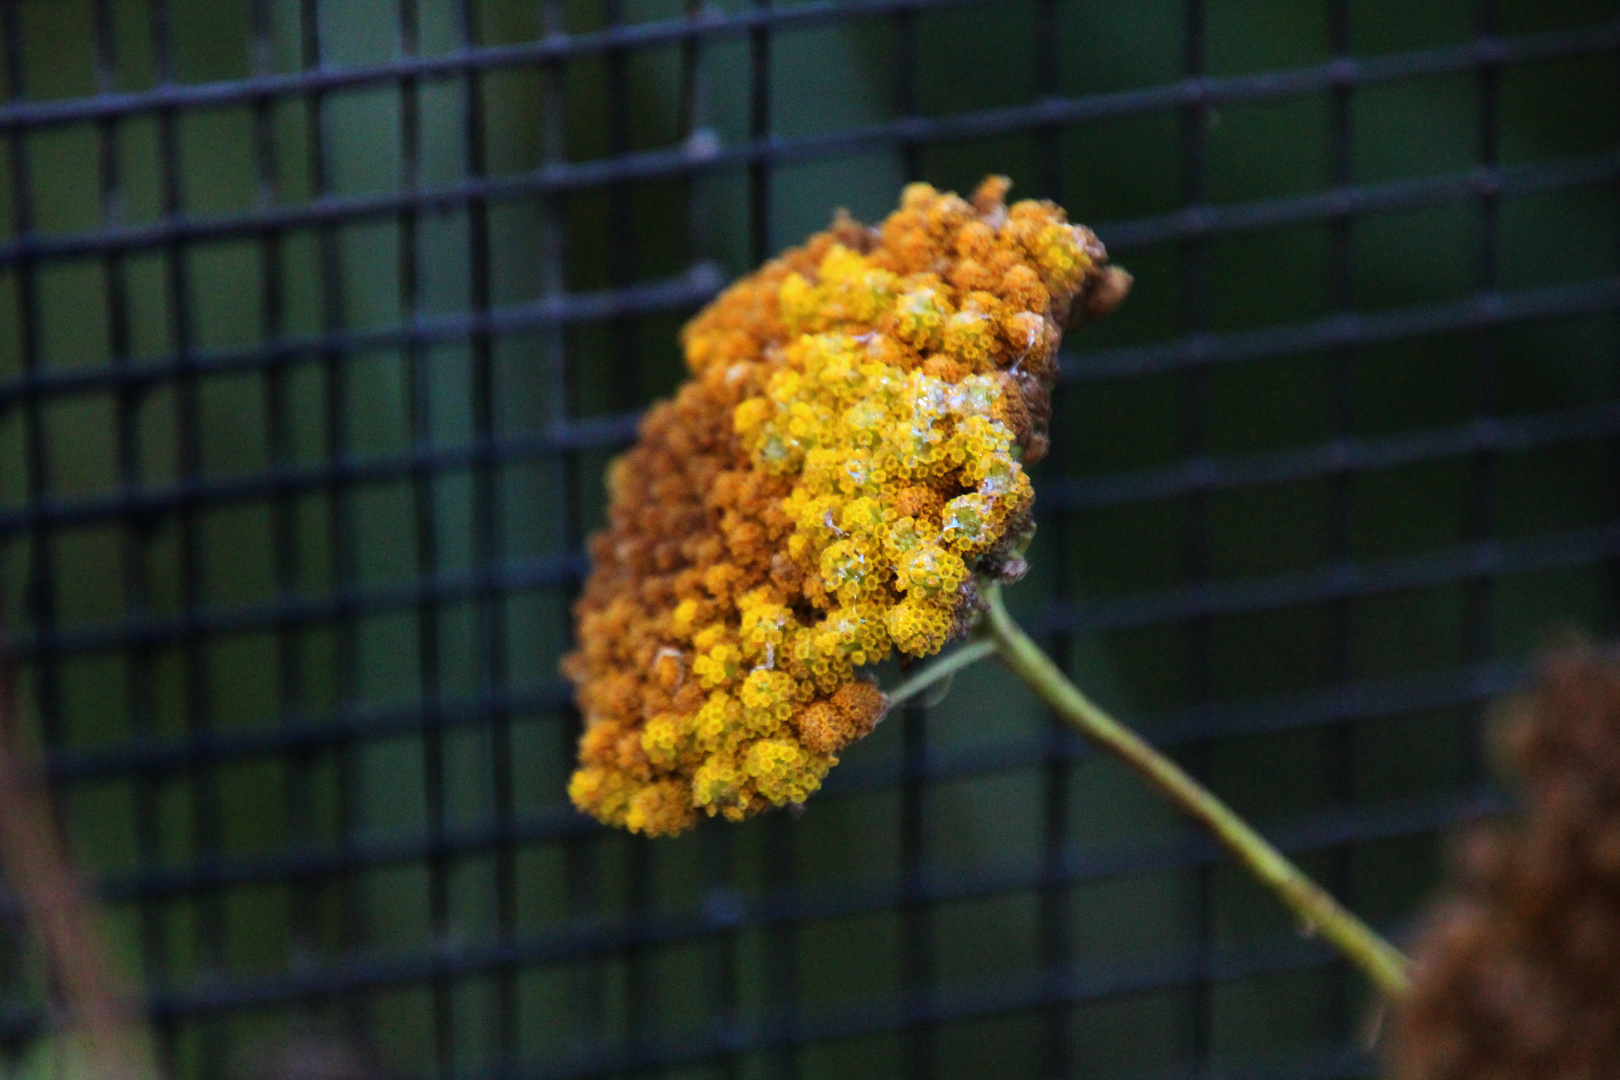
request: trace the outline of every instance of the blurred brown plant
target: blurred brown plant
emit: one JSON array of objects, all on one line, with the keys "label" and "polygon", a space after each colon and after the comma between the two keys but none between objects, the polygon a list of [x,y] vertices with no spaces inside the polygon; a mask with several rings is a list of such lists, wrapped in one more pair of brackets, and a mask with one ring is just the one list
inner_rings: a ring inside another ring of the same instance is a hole
[{"label": "blurred brown plant", "polygon": [[40,939],[53,986],[60,996],[69,1057],[89,1062],[74,1074],[105,1080],[152,1080],[158,1075],[135,991],[121,978],[102,933],[97,908],[66,853],[53,816],[40,765],[31,756],[21,735],[13,670],[4,643],[0,641],[0,859],[8,886],[19,902],[27,922]]},{"label": "blurred brown plant", "polygon": [[1391,1041],[1393,1075],[1400,1080],[1583,1080],[1620,1076],[1620,655],[1583,645],[1547,657],[1531,691],[1510,701],[1499,716],[1502,757],[1519,785],[1523,806],[1515,821],[1476,829],[1459,846],[1451,892],[1438,903],[1416,944],[1411,995],[1397,1007]]}]

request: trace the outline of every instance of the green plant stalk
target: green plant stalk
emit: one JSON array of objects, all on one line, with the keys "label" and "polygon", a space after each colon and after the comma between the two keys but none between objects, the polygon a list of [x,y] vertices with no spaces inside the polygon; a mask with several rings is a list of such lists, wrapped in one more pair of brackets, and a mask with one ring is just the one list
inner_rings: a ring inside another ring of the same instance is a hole
[{"label": "green plant stalk", "polygon": [[1398,998],[1409,990],[1408,961],[1402,953],[1320,887],[1241,818],[1169,758],[1087,698],[1006,612],[998,584],[984,589],[989,608],[987,622],[980,629],[993,641],[1002,660],[1068,724],[1148,781],[1188,816],[1207,827],[1224,847],[1293,911],[1308,934],[1321,934],[1391,998]]},{"label": "green plant stalk", "polygon": [[899,684],[887,693],[887,708],[892,708],[921,693],[937,683],[952,676],[959,670],[998,652],[999,646],[991,639],[981,638],[965,644],[949,654],[934,661]]}]

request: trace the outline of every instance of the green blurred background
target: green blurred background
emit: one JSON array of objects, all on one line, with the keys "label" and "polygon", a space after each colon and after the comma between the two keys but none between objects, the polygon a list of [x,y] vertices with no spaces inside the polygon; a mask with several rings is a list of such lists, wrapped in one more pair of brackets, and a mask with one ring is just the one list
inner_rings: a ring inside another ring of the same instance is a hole
[{"label": "green blurred background", "polygon": [[[993,171],[1094,225],[1138,283],[1120,313],[1069,338],[1031,575],[1011,597],[1096,696],[1157,735],[1376,923],[1402,930],[1437,877],[1445,829],[1489,801],[1479,715],[1550,633],[1610,631],[1615,617],[1620,87],[1614,2],[1186,0],[780,5],[781,23],[612,49],[592,33],[765,11],[747,3],[291,0],[4,0],[8,148],[0,157],[0,594],[77,855],[105,882],[118,949],[155,990],[164,1050],[177,1077],[244,1075],[257,1049],[315,1030],[352,1040],[404,1075],[485,1075],[516,1058],[538,1075],[997,1076],[1363,1075],[1368,1004],[1358,982],[1297,938],[1280,908],[1204,850],[1138,782],[1063,741],[1030,696],[990,665],[963,674],[943,704],[891,720],[854,749],[808,809],[653,844],[577,824],[563,792],[578,724],[557,679],[581,535],[601,518],[600,474],[634,413],[680,380],[677,328],[716,285],[825,224],[836,206],[875,221],[910,177],[963,191]],[[312,91],[278,76],[509,47],[585,34],[575,51]],[[1145,92],[1183,79],[1317,70],[1338,56],[1408,73],[1217,102]],[[55,1042],[32,1033],[45,986],[34,947],[16,933],[4,962],[11,1070],[50,1075]],[[233,83],[261,79],[262,96],[210,104],[157,96],[113,118],[24,124],[20,105]],[[1389,450],[1384,466],[1284,471],[1338,438]],[[1368,317],[1370,344],[1264,343],[1350,312]],[[1189,493],[1184,463],[1208,458],[1256,477]],[[1206,366],[1155,362],[1185,340],[1241,354]],[[1500,326],[1462,330],[1478,291],[1503,296]],[[1487,33],[1521,51],[1482,72],[1468,51]],[[769,133],[784,159],[757,171],[737,149]],[[1543,434],[1527,447],[1474,422],[1492,415]],[[913,145],[879,136],[899,115],[925,118]],[[1104,103],[1032,123],[1025,105]],[[1309,200],[1354,186],[1370,200],[1323,209]],[[444,196],[417,212],[388,200],[412,189]],[[614,311],[613,291],[640,283],[647,303]],[[564,294],[596,310],[551,318]],[[641,168],[606,184],[608,158]]]}]

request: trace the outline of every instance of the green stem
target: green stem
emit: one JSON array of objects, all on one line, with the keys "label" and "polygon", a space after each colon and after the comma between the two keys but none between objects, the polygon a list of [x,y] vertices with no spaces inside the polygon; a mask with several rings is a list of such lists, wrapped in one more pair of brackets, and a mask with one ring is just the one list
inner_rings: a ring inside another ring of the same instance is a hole
[{"label": "green stem", "polygon": [[995,641],[988,639],[979,639],[967,643],[946,656],[932,662],[903,681],[887,694],[888,707],[892,708],[927,689],[936,683],[953,675],[959,670],[997,652],[999,647]]},{"label": "green stem", "polygon": [[1206,826],[1229,852],[1271,890],[1298,916],[1307,932],[1324,936],[1390,997],[1400,997],[1409,989],[1408,962],[1404,955],[1321,888],[1228,807],[1172,761],[1088,699],[1014,621],[1005,609],[997,584],[985,589],[990,610],[986,632],[1005,663],[1071,726],[1147,780],[1190,817]]}]

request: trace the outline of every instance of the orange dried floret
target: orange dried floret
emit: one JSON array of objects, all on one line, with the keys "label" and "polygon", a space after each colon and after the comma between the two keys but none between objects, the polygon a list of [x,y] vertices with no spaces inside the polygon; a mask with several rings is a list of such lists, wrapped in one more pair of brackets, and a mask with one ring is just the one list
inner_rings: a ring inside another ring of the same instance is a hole
[{"label": "orange dried floret", "polygon": [[609,469],[609,526],[591,541],[592,570],[575,608],[580,646],[564,662],[586,722],[570,796],[578,807],[609,823],[652,835],[680,832],[706,813],[735,819],[808,798],[846,745],[871,731],[887,701],[859,669],[893,655],[926,656],[966,629],[977,609],[975,580],[1021,573],[1017,549],[1030,530],[1033,490],[1021,462],[1043,455],[1056,351],[1071,309],[1099,315],[1118,303],[1129,284],[1090,232],[1044,201],[1004,205],[1008,181],[992,176],[969,202],[919,183],[906,187],[897,211],[875,230],[839,215],[832,227],[731,286],[687,325],[681,337],[691,378],[671,400],[649,409],[636,446]]}]

